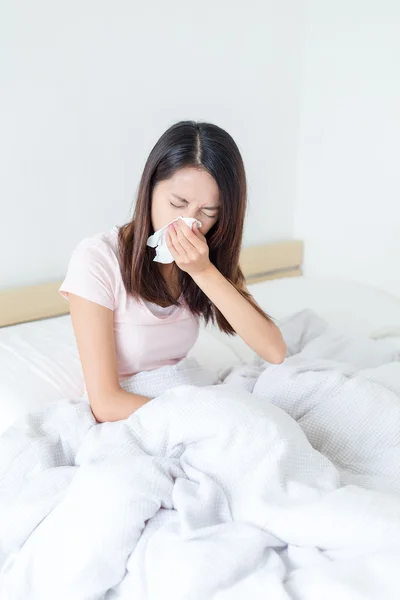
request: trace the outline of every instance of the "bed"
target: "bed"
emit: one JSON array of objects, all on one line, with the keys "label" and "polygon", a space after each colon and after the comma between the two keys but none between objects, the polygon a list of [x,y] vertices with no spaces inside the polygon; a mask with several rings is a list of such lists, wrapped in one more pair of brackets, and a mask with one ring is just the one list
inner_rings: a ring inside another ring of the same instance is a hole
[{"label": "bed", "polygon": [[[0,292],[0,432],[28,410],[35,410],[58,398],[74,398],[83,395],[83,377],[68,310],[68,304],[58,293],[60,281]],[[375,337],[391,336],[400,348],[400,300],[372,287],[342,280],[323,278],[310,278],[302,274],[303,244],[299,240],[252,247],[243,250],[241,260],[249,290],[263,309],[279,322],[291,315],[304,309],[311,309],[331,324],[347,332]],[[198,340],[191,354],[205,368],[220,372],[235,366],[253,361],[255,355],[239,338],[226,336],[213,327],[202,327]]]},{"label": "bed", "polygon": [[[137,391],[154,399],[123,422],[96,424],[87,402],[81,400],[83,379],[66,302],[57,295],[59,281],[0,293],[0,431],[9,428],[0,438],[0,594],[10,600],[72,600],[127,600],[133,597],[149,600],[164,598],[236,600],[266,598],[306,600],[335,599],[390,600],[400,597],[400,581],[397,575],[400,551],[400,300],[374,288],[350,282],[302,275],[303,243],[287,242],[245,249],[241,259],[248,286],[256,301],[281,325],[290,350],[283,365],[264,365],[238,338],[225,336],[212,327],[203,327],[186,365],[189,374],[200,373],[198,383],[179,378],[179,365],[148,373]],[[162,391],[154,395],[146,390],[161,383]],[[224,385],[209,384],[221,376]]]}]

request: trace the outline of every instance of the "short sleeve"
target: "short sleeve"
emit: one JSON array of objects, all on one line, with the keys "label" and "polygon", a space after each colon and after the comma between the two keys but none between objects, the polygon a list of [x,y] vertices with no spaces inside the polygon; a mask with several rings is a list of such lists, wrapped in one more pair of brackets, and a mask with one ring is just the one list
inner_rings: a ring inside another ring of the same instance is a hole
[{"label": "short sleeve", "polygon": [[60,294],[68,300],[69,292],[101,305],[114,311],[116,298],[116,276],[119,268],[117,258],[110,247],[104,242],[93,243],[86,239],[77,246],[72,255],[68,267],[67,274],[59,290]]}]

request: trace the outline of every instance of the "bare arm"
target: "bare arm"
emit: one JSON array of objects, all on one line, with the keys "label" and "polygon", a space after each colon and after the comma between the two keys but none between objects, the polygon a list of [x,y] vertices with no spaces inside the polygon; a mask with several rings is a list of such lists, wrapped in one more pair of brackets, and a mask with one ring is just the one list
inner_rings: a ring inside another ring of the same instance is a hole
[{"label": "bare arm", "polygon": [[147,397],[127,392],[120,387],[118,377],[114,334],[113,327],[113,311],[74,294],[69,294],[71,316],[91,408],[96,420],[100,422],[122,420],[127,418],[139,408],[149,401]]},{"label": "bare arm", "polygon": [[221,312],[232,327],[245,343],[261,357],[268,362],[276,364],[282,363],[285,358],[287,350],[286,345],[280,330],[272,321],[261,314],[256,309],[218,270],[209,260],[209,252],[206,239],[195,225],[192,231],[182,220],[169,226],[167,245],[179,268],[189,273],[198,286]]},{"label": "bare arm", "polygon": [[282,363],[285,358],[287,350],[281,331],[272,320],[267,319],[255,309],[247,299],[243,297],[227,279],[218,271],[214,265],[210,264],[208,268],[198,274],[193,275],[193,279],[197,284],[224,316],[236,332],[252,350],[267,362],[275,364]]}]

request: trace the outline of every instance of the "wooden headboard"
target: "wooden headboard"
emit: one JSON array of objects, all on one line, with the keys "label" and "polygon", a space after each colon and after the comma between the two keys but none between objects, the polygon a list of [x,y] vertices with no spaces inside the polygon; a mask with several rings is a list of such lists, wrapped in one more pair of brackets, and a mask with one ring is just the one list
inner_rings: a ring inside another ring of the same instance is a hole
[{"label": "wooden headboard", "polygon": [[[61,281],[52,282],[0,291],[0,327],[41,319],[64,315],[69,313],[69,304],[58,292]],[[303,260],[303,243],[299,241],[288,241],[243,248],[241,255],[241,264],[248,285],[270,279],[296,276],[301,275],[301,268]]]}]

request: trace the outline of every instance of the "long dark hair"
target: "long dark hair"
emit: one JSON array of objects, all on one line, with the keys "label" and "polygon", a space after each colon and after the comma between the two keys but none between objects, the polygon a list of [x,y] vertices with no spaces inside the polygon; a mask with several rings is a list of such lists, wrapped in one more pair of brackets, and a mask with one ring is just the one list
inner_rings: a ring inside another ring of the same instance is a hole
[{"label": "long dark hair", "polygon": [[[179,168],[192,167],[206,170],[215,180],[219,189],[220,207],[218,220],[206,235],[210,260],[222,274],[260,311],[243,287],[244,279],[239,263],[243,227],[247,201],[246,178],[242,157],[234,140],[225,130],[213,124],[201,122],[183,121],[172,126],[162,135],[153,148],[146,162],[140,183],[133,219],[119,230],[119,251],[122,277],[127,293],[164,306],[177,304],[154,260],[154,250],[146,246],[147,237],[154,232],[151,223],[151,205],[153,189],[158,182],[169,179]],[[205,322],[216,322],[221,330],[229,334],[235,332],[222,314],[211,302],[186,272],[179,270],[179,288],[190,310],[195,314],[204,318]]]}]

